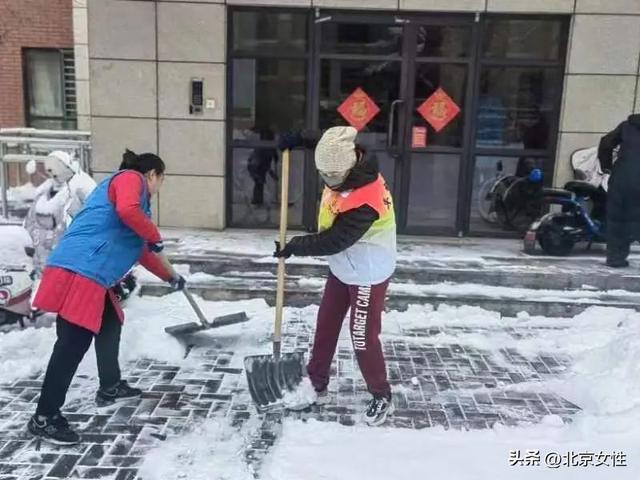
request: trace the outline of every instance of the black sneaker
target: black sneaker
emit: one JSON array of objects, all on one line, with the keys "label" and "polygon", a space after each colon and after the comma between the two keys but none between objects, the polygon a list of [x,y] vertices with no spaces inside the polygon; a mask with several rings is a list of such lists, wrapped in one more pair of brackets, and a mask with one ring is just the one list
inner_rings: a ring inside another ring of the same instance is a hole
[{"label": "black sneaker", "polygon": [[34,415],[30,420],[28,424],[28,430],[35,436],[39,437],[48,442],[59,445],[74,445],[80,443],[80,436],[69,425],[68,421],[61,414],[50,416],[44,416]]},{"label": "black sneaker", "polygon": [[142,390],[129,386],[125,380],[121,380],[116,386],[107,389],[101,388],[97,391],[96,398],[96,403],[98,407],[107,407],[113,405],[119,401],[138,397],[142,395]]},{"label": "black sneaker", "polygon": [[381,397],[376,397],[374,396],[366,408],[364,416],[364,422],[371,426],[377,426],[384,423],[388,415],[392,414],[395,408],[391,398]]}]

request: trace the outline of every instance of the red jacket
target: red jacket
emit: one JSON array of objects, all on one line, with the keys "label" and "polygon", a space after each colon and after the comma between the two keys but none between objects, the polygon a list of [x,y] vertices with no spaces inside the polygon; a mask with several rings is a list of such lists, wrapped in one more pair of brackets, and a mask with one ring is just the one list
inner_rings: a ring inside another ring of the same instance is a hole
[{"label": "red jacket", "polygon": [[[56,313],[69,322],[87,329],[97,334],[101,328],[106,295],[108,294],[121,321],[124,322],[124,314],[112,290],[108,291],[98,283],[83,276],[67,270],[55,267],[46,267],[33,303],[36,308],[44,311]],[[161,236],[156,226],[144,213],[140,205],[140,200],[143,190],[142,181],[138,175],[131,173],[124,173],[114,178],[109,188],[109,199],[114,203],[117,213],[121,220],[147,242],[154,243],[161,241]],[[138,262],[164,281],[170,280],[170,276],[157,256],[146,249]]]}]

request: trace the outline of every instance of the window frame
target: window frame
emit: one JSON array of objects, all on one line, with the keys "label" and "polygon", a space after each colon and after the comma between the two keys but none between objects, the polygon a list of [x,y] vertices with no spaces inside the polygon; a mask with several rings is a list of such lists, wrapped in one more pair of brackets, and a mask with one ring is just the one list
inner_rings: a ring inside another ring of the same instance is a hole
[{"label": "window frame", "polygon": [[[466,65],[468,69],[468,84],[465,89],[470,100],[466,106],[465,122],[469,121],[461,148],[430,146],[423,153],[455,153],[460,155],[460,176],[458,188],[458,202],[457,219],[455,231],[402,226],[402,234],[459,234],[467,236],[513,237],[510,233],[504,234],[488,233],[472,230],[470,220],[473,180],[476,158],[483,156],[502,157],[526,156],[543,159],[547,175],[544,182],[550,183],[556,161],[557,143],[559,135],[561,104],[564,93],[564,82],[561,83],[552,102],[552,121],[549,127],[549,139],[545,149],[528,150],[496,146],[478,146],[476,141],[478,125],[480,83],[480,76],[486,67],[524,67],[559,70],[559,79],[564,79],[570,28],[570,16],[559,14],[535,14],[485,13],[470,19],[468,14],[407,12],[397,19],[429,25],[441,25],[444,18],[449,26],[472,25],[472,43],[468,57],[420,57],[412,59],[414,64],[429,63]],[[269,52],[251,54],[245,51],[234,51],[232,41],[227,42],[228,65],[239,58],[306,60],[306,126],[312,130],[317,130],[319,119],[320,68],[322,60],[345,60],[390,61],[396,59],[387,55],[328,53],[321,51],[319,29],[327,15],[335,22],[378,22],[383,14],[391,16],[391,12],[370,12],[328,9],[316,10],[305,7],[246,6],[228,6],[228,15],[232,16],[235,11],[266,11],[270,13],[282,13],[307,14],[307,47],[305,52],[287,52],[281,55]],[[561,21],[561,31],[558,60],[485,57],[483,53],[485,29],[490,20],[521,20]],[[233,93],[233,67],[226,69],[226,147],[225,151],[227,172],[232,172],[234,148],[246,148],[272,146],[275,142],[233,139],[233,106],[231,101]],[[303,226],[310,229],[315,223],[315,200],[317,196],[312,150],[307,149],[305,159],[305,186],[309,187],[304,193]],[[233,180],[231,174],[226,174],[226,203],[225,213],[227,225],[233,226],[232,207]],[[227,38],[232,40],[234,25],[233,19],[229,16]],[[399,61],[405,62],[406,51],[401,53]],[[396,182],[403,178],[396,173]],[[400,209],[408,207],[397,202]]]},{"label": "window frame", "polygon": [[[68,101],[65,78],[65,52],[73,52],[73,49],[42,47],[22,47],[23,97],[25,126],[35,128],[32,123],[39,120],[48,121],[57,121],[61,123],[59,130],[68,130],[63,126],[68,122],[74,126],[70,130],[77,129],[77,111],[69,111],[67,107]],[[57,53],[60,66],[60,79],[63,116],[50,116],[32,115],[30,106],[31,104],[31,95],[29,71],[29,52],[40,52]],[[74,71],[74,91],[75,89],[75,69]]]},{"label": "window frame", "polygon": [[[225,180],[225,224],[229,227],[233,227],[233,172],[234,150],[276,146],[277,142],[251,139],[234,139],[233,132],[233,61],[237,59],[276,60],[290,60],[306,62],[304,71],[306,76],[305,92],[306,96],[304,119],[306,125],[310,125],[313,117],[313,77],[315,70],[313,59],[315,48],[313,11],[307,7],[284,7],[253,5],[240,6],[228,5],[227,12],[226,79],[225,146],[225,165],[227,174]],[[304,52],[294,51],[281,54],[272,51],[258,52],[249,52],[245,50],[235,50],[233,43],[235,28],[233,17],[234,13],[243,11],[247,12],[288,13],[304,15],[307,23],[307,44]],[[313,220],[313,205],[315,196],[312,191],[304,195],[303,203],[302,225],[293,225],[293,227],[302,228]],[[305,186],[310,184],[310,176],[314,175],[312,152],[305,150],[303,179]],[[272,229],[273,226],[259,225],[253,228],[262,229]]]},{"label": "window frame", "polygon": [[[487,232],[471,230],[471,207],[473,183],[473,179],[477,158],[482,156],[503,157],[525,156],[543,159],[544,168],[547,173],[555,170],[558,143],[562,102],[564,95],[564,81],[568,50],[571,16],[566,15],[491,13],[482,16],[479,24],[478,41],[476,45],[475,66],[475,76],[472,80],[474,87],[471,106],[472,110],[470,134],[471,138],[466,160],[467,169],[464,189],[460,190],[461,195],[460,201],[463,209],[459,214],[464,226],[463,232],[465,236],[484,237],[513,237],[512,232]],[[557,69],[562,80],[553,103],[552,117],[554,121],[549,125],[549,137],[546,149],[530,150],[507,148],[500,147],[478,146],[476,140],[477,136],[481,77],[484,67],[525,67],[547,69]],[[493,19],[512,20],[544,20],[561,22],[561,42],[558,59],[553,61],[538,59],[516,59],[508,58],[500,59],[485,56],[483,51],[486,25]],[[553,181],[553,175],[545,175],[544,184],[549,187]]]}]

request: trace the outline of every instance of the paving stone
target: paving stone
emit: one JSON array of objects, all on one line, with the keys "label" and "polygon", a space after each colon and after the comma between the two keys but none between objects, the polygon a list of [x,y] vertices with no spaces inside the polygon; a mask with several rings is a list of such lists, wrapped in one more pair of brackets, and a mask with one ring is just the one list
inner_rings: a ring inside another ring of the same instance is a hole
[{"label": "paving stone", "polygon": [[111,476],[112,478],[117,472],[117,468],[111,467],[78,467],[74,473],[78,474],[81,478],[88,479],[98,479]]},{"label": "paving stone", "polygon": [[15,476],[15,478],[22,475],[22,474],[28,467],[28,465],[23,465],[12,463],[0,463],[0,478],[3,478],[5,476]]},{"label": "paving stone", "polygon": [[[92,398],[75,399],[65,411],[73,424],[79,427],[83,436],[83,444],[70,448],[42,446],[40,452],[24,427],[30,415],[41,384],[41,375],[31,376],[0,390],[0,465],[8,465],[9,475],[25,466],[19,480],[32,473],[35,479],[51,472],[90,478],[105,474],[117,480],[135,480],[140,463],[146,454],[168,438],[183,435],[194,425],[213,417],[238,429],[257,416],[248,392],[243,372],[230,366],[234,359],[226,344],[220,342],[218,347],[194,347],[188,352],[196,362],[184,367],[143,360],[127,365],[125,376],[144,390],[142,397],[106,413],[96,414]],[[445,346],[429,344],[431,335],[446,334],[504,332],[517,339],[545,334],[543,329],[487,327],[442,327],[409,330],[410,340],[392,340],[383,342],[397,410],[388,422],[388,427],[421,429],[436,427],[467,429],[490,428],[497,423],[508,425],[539,421],[545,415],[555,413],[568,423],[580,407],[556,395],[529,390],[520,392],[509,390],[509,386],[561,374],[571,363],[572,359],[545,352],[528,359],[514,349],[503,349],[498,353],[468,346],[461,343]],[[283,415],[305,422],[309,418],[350,426],[356,424],[369,397],[348,338],[341,338],[336,359],[332,367],[333,377],[329,387],[331,403],[324,407],[314,406],[301,413],[267,413],[247,446],[245,456],[253,471],[259,472],[260,464],[281,433]],[[286,324],[287,350],[307,352],[313,332],[309,325],[296,318]],[[75,380],[78,388],[85,388],[97,379],[86,377]]]},{"label": "paving stone", "polygon": [[142,461],[142,457],[126,456],[105,456],[102,462],[102,466],[125,467],[136,467],[141,465]]},{"label": "paving stone", "polygon": [[128,455],[134,444],[137,438],[136,436],[128,435],[120,435],[113,443],[109,451],[109,455],[120,456],[124,456]]},{"label": "paving stone", "polygon": [[24,450],[11,459],[13,462],[18,463],[41,464],[45,465],[49,464],[53,464],[57,462],[60,456],[60,455],[56,453],[52,453],[40,452],[28,450]]},{"label": "paving stone", "polygon": [[[127,424],[132,415],[136,412],[138,406],[134,407],[128,406],[124,406],[119,408],[118,408],[109,421],[105,429],[105,433],[110,433],[106,430],[113,425],[120,424]],[[117,432],[120,433],[125,433],[123,432]]]},{"label": "paving stone", "polygon": [[84,466],[96,466],[99,464],[107,449],[107,446],[99,444],[95,444],[90,447],[85,454],[80,460],[78,464]]},{"label": "paving stone", "polygon": [[146,416],[133,416],[128,423],[132,426],[140,426],[142,427],[146,425],[154,425],[159,427],[164,425],[168,422],[168,417],[161,417],[145,415]]},{"label": "paving stone", "polygon": [[81,457],[79,455],[63,454],[59,459],[52,468],[47,474],[48,477],[59,478],[68,478],[71,473]]},{"label": "paving stone", "polygon": [[92,433],[86,432],[88,433],[82,433],[82,441],[89,443],[99,443],[103,444],[106,443],[110,444],[116,439],[117,435],[115,434]]},{"label": "paving stone", "polygon": [[0,461],[10,461],[15,454],[26,446],[28,442],[24,441],[11,440],[6,443],[0,452]]},{"label": "paving stone", "polygon": [[180,369],[180,367],[167,365],[165,364],[154,364],[149,367],[149,370],[156,371],[161,371],[178,372]]},{"label": "paving stone", "polygon": [[31,464],[22,474],[19,480],[42,480],[49,468],[48,466],[43,464],[39,465],[35,464]]},{"label": "paving stone", "polygon": [[137,476],[138,471],[137,469],[127,468],[119,468],[114,480],[135,480]]},{"label": "paving stone", "polygon": [[160,384],[159,384],[157,384],[152,387],[151,391],[160,392],[182,392],[186,386],[182,385]]}]

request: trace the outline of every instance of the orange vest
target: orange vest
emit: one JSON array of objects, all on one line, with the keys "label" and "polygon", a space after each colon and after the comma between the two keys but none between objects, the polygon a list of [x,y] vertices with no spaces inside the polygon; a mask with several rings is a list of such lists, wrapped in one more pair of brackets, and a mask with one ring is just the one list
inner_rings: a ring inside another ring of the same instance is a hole
[{"label": "orange vest", "polygon": [[320,209],[318,222],[320,231],[326,230],[332,226],[335,219],[339,214],[367,205],[374,209],[379,214],[379,218],[372,227],[376,227],[376,223],[381,222],[388,224],[392,219],[395,229],[395,215],[393,215],[393,199],[381,174],[376,180],[362,187],[353,190],[341,192],[325,187],[322,198]]}]

